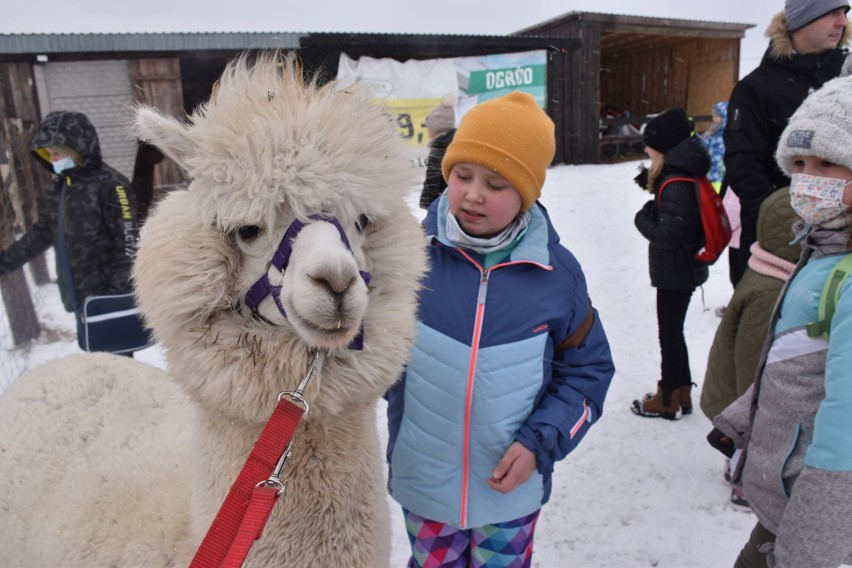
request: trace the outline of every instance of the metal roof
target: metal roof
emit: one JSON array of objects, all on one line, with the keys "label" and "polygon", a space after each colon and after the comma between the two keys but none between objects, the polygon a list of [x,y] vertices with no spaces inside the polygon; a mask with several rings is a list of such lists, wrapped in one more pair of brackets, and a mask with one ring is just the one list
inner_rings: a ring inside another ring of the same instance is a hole
[{"label": "metal roof", "polygon": [[680,35],[685,31],[717,35],[723,37],[737,36],[742,38],[746,30],[755,27],[754,24],[657,17],[589,12],[572,11],[525,28],[515,33],[524,34],[550,32],[564,24],[576,21],[582,22],[599,23],[606,29],[640,32],[651,34],[673,34]]},{"label": "metal roof", "polygon": [[287,33],[251,33],[126,33],[104,34],[0,34],[0,54],[46,54],[74,52],[78,53],[97,52],[162,52],[208,50],[236,50],[270,48],[295,49],[300,47],[300,39],[305,34]]},{"label": "metal roof", "polygon": [[698,38],[716,40],[738,41],[743,38],[747,29],[754,27],[754,24],[703,21],[587,12],[570,12],[524,29],[517,33],[576,36],[583,27],[590,25],[598,27],[600,34],[599,45],[591,48],[611,54],[618,52],[634,52],[658,48]]},{"label": "metal roof", "polygon": [[[236,51],[250,49],[298,49],[309,45],[364,46],[402,46],[413,47],[420,46],[428,49],[429,45],[454,46],[475,45],[493,47],[503,45],[517,48],[525,46],[542,45],[547,36],[541,35],[520,35],[502,36],[492,35],[347,33],[235,32],[194,32],[189,33],[31,34],[0,34],[0,55],[29,55],[33,54],[86,53],[180,52],[185,51]],[[551,42],[557,45],[570,44],[574,39],[556,36],[551,38]]]}]

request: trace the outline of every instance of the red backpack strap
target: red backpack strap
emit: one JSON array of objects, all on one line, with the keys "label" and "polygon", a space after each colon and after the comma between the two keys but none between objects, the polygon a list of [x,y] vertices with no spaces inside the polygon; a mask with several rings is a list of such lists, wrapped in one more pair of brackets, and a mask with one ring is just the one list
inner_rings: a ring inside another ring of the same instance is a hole
[{"label": "red backpack strap", "polygon": [[657,204],[659,205],[663,189],[668,185],[673,182],[681,182],[696,183],[698,179],[687,177],[672,177],[667,179],[666,179],[660,187],[657,192]]}]

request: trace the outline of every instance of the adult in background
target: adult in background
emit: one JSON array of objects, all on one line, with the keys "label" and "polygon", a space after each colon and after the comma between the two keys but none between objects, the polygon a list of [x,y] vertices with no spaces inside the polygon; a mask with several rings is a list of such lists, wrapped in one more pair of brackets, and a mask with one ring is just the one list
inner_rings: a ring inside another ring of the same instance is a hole
[{"label": "adult in background", "polygon": [[[647,184],[637,175],[637,182],[654,196],[635,216],[635,226],[649,242],[648,253],[651,285],[656,288],[656,305],[661,356],[661,375],[656,392],[634,401],[631,408],[636,415],[674,420],[682,413],[687,414],[692,412],[691,392],[692,383],[687,347],[684,335],[684,323],[689,303],[694,290],[708,279],[708,266],[698,264],[693,255],[703,246],[704,235],[694,180],[706,175],[710,167],[710,157],[700,139],[693,135],[693,125],[683,108],[672,108],[656,116],[646,125],[643,135],[651,165],[647,173]],[[692,178],[687,181],[673,180],[679,177]]]},{"label": "adult in background", "polygon": [[425,123],[430,140],[429,145],[430,151],[427,159],[426,174],[420,199],[420,207],[426,209],[443,193],[447,186],[442,173],[442,161],[448,146],[452,141],[456,131],[455,124],[455,113],[454,109],[456,101],[455,95],[447,94],[442,99],[439,105],[428,114]]},{"label": "adult in background", "polygon": [[773,191],[789,185],[790,180],[778,167],[774,159],[776,147],[789,118],[810,92],[839,75],[847,51],[840,48],[852,35],[847,22],[848,0],[786,0],[784,11],[775,16],[766,31],[770,44],[759,66],[736,84],[729,100],[728,123],[724,131],[726,182],[740,199],[741,230],[739,248],[729,248],[732,282],[735,286],[746,269],[752,243],[756,241],[756,227],[760,204]]},{"label": "adult in background", "polygon": [[0,276],[18,269],[53,245],[55,249],[56,272],[63,305],[68,312],[78,312],[87,296],[129,290],[131,286],[131,267],[137,246],[138,230],[136,196],[128,180],[121,174],[103,162],[97,132],[87,117],[79,112],[58,111],[47,114],[39,126],[31,143],[31,155],[43,166],[54,174],[51,185],[39,201],[38,218],[29,231],[0,254]]}]

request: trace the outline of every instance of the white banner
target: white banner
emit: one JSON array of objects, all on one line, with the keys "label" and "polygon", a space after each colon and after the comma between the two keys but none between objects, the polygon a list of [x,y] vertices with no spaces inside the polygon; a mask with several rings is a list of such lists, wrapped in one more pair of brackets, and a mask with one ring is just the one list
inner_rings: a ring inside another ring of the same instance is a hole
[{"label": "white banner", "polygon": [[389,58],[379,59],[364,57],[354,60],[341,53],[337,78],[344,85],[356,81],[368,84],[375,93],[377,102],[381,102],[393,118],[401,136],[413,147],[425,149],[428,143],[424,118],[439,104],[444,94],[451,93],[456,96],[456,125],[468,109],[480,102],[501,96],[511,91],[518,90],[530,93],[541,107],[545,109],[546,93],[546,50],[527,52],[426,60],[409,60],[402,63]]},{"label": "white banner", "polygon": [[392,59],[378,59],[367,57],[362,57],[356,61],[341,53],[337,78],[344,86],[355,81],[367,84],[374,91],[377,102],[381,102],[392,117],[401,136],[413,146],[426,149],[428,142],[424,118],[440,103],[442,97],[448,93],[457,94],[459,89],[456,68],[450,59],[410,60],[402,63]]}]

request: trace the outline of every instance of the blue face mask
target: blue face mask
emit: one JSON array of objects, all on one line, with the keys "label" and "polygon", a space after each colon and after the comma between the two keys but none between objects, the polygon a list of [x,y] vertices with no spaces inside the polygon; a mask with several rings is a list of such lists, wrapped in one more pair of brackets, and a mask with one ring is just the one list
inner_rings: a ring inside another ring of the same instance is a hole
[{"label": "blue face mask", "polygon": [[65,171],[76,167],[77,166],[73,159],[70,156],[66,156],[52,163],[53,167],[55,173],[60,174]]}]

